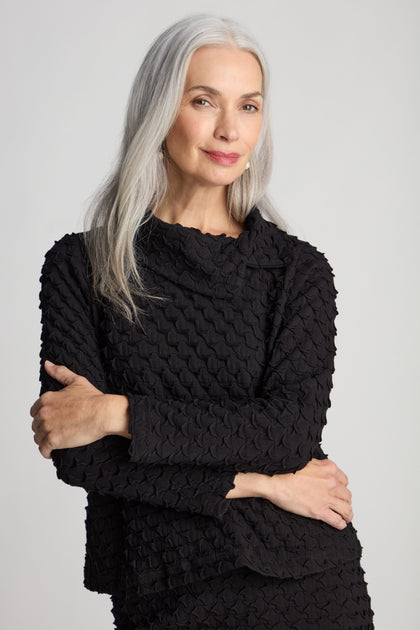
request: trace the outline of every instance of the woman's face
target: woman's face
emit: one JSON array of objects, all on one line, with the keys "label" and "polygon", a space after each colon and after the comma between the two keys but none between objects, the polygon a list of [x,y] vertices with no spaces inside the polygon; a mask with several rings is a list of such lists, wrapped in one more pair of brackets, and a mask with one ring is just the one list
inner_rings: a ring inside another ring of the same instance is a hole
[{"label": "woman's face", "polygon": [[166,139],[166,148],[169,177],[175,177],[186,186],[226,186],[231,183],[243,173],[252,150],[257,142],[262,124],[262,74],[260,66],[254,55],[247,51],[217,46],[207,46],[197,50],[192,57],[187,75],[183,98],[178,116]]}]

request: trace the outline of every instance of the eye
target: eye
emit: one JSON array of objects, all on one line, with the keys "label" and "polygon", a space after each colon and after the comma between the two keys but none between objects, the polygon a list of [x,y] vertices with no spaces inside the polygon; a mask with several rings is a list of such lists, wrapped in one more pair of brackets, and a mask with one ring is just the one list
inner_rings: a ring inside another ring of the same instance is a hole
[{"label": "eye", "polygon": [[243,106],[243,109],[248,112],[251,112],[258,111],[258,107],[252,104],[248,103]]},{"label": "eye", "polygon": [[198,98],[193,100],[193,104],[201,107],[205,107],[210,105],[209,101],[206,99],[202,98]]}]

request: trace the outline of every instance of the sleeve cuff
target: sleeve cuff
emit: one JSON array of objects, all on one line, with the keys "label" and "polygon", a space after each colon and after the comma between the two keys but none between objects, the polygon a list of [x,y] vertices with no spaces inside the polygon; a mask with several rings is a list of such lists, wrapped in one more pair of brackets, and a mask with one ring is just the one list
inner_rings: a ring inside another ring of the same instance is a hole
[{"label": "sleeve cuff", "polygon": [[135,396],[127,393],[128,403],[128,410],[130,418],[128,430],[132,437],[128,452],[129,457],[131,462],[137,462],[141,463],[143,453],[149,453],[151,448],[150,439],[150,425],[151,411],[146,397]]},{"label": "sleeve cuff", "polygon": [[234,480],[236,473],[233,471],[218,471],[212,470],[212,475],[209,479],[207,486],[205,495],[198,494],[191,500],[196,510],[203,513],[217,518],[222,519],[229,507],[231,499],[226,499],[226,494],[235,487]]}]

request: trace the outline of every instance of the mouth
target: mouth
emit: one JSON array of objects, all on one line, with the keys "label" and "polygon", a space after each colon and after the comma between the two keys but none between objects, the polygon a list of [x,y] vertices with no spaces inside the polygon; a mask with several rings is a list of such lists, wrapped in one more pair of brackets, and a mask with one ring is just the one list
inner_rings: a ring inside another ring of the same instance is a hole
[{"label": "mouth", "polygon": [[240,154],[236,153],[226,153],[218,151],[207,151],[203,150],[204,153],[211,159],[216,162],[220,164],[227,165],[231,165],[236,163],[240,157]]}]

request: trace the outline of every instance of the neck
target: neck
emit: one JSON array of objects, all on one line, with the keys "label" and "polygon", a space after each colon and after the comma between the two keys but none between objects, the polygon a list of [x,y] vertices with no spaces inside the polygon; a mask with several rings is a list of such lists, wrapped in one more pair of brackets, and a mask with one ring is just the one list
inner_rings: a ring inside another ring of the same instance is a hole
[{"label": "neck", "polygon": [[168,181],[168,191],[160,205],[154,210],[154,214],[160,219],[168,223],[178,223],[186,227],[193,227],[199,229],[202,233],[219,234],[224,233],[232,236],[236,236],[243,231],[243,226],[230,217],[227,208],[227,186],[207,187],[197,185],[193,187],[184,185],[182,181]]}]

